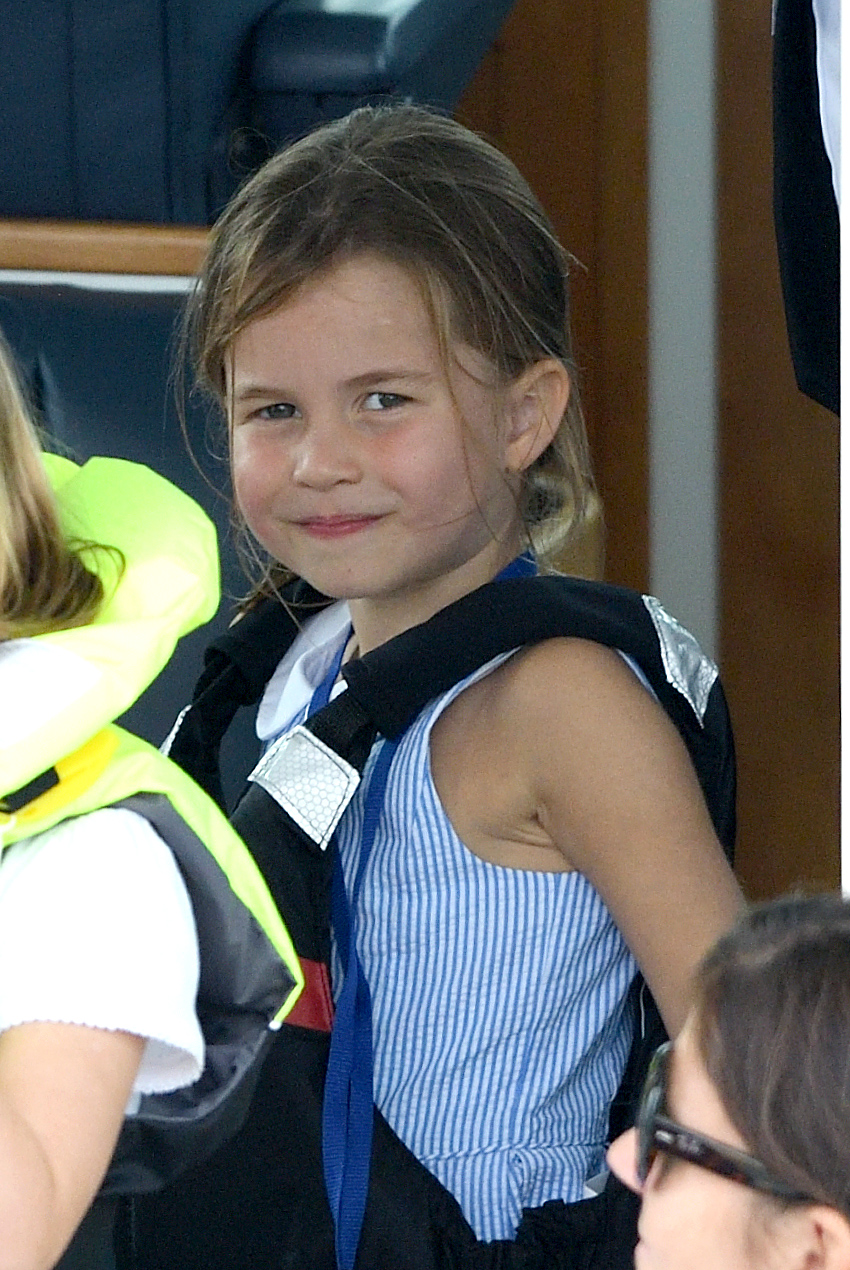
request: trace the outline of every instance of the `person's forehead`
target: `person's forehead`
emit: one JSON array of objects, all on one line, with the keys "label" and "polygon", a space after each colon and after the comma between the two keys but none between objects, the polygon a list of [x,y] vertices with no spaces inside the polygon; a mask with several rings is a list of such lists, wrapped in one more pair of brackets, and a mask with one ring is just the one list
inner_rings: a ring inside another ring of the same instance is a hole
[{"label": "person's forehead", "polygon": [[243,363],[262,357],[291,361],[320,347],[329,360],[349,363],[351,377],[384,366],[402,367],[413,373],[445,370],[452,378],[457,371],[484,385],[495,386],[499,378],[488,358],[476,350],[450,338],[447,360],[422,284],[408,270],[388,259],[366,253],[347,260],[306,280],[300,287],[277,306],[259,314],[236,335],[225,365],[225,377],[229,388],[242,377]]}]

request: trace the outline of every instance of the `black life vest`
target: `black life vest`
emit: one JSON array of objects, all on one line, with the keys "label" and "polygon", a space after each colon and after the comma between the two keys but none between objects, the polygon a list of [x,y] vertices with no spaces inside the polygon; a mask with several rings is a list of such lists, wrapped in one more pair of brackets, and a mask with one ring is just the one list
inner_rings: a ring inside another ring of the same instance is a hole
[{"label": "black life vest", "polygon": [[[330,851],[319,849],[266,790],[252,782],[231,818],[254,855],[286,921],[309,985],[269,1051],[247,1120],[238,1134],[202,1165],[156,1196],[136,1197],[125,1216],[119,1267],[129,1270],[336,1270],[333,1224],[324,1186],[321,1155],[322,1097],[329,1044],[327,987],[330,950]],[[718,674],[691,636],[653,599],[625,589],[556,575],[494,581],[344,668],[348,690],[308,721],[308,728],[333,748],[346,749],[355,767],[363,765],[376,734],[397,737],[428,701],[501,652],[552,637],[574,636],[617,648],[637,662],[688,748],[719,839],[731,860],[735,827],[735,764],[728,710]],[[375,1108],[368,1196],[356,1270],[535,1270],[550,1267],[615,1270],[631,1268],[638,1203],[613,1177],[599,1198],[566,1204],[556,1199],[525,1214],[514,1241],[478,1242],[456,1201],[399,1140]],[[171,755],[219,800],[218,746],[238,705],[255,703],[304,618],[326,601],[300,584],[288,593],[289,610],[276,601],[264,601],[211,646],[193,702],[172,744]],[[631,990],[644,998],[626,1073],[611,1112],[611,1134],[628,1127],[651,1050],[664,1038],[664,1027],[640,976]]]}]

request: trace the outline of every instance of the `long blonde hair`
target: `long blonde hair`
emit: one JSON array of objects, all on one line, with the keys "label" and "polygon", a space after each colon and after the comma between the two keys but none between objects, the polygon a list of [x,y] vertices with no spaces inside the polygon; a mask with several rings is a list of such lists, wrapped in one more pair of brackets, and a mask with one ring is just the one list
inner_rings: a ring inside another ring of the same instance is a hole
[{"label": "long blonde hair", "polygon": [[55,629],[84,624],[95,615],[104,594],[100,579],[81,559],[78,548],[66,542],[60,526],[55,500],[42,460],[42,449],[13,366],[11,351],[0,336],[0,640],[32,635]]}]

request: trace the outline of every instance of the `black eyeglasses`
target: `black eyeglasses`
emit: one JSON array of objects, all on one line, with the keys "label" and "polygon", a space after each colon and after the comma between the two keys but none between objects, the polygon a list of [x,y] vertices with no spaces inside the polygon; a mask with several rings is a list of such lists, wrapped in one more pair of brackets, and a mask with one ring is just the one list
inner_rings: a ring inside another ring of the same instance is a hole
[{"label": "black eyeglasses", "polygon": [[672,1044],[668,1042],[658,1049],[651,1060],[639,1107],[636,1126],[638,1143],[637,1170],[640,1181],[644,1183],[658,1153],[664,1153],[694,1164],[711,1172],[740,1183],[754,1190],[787,1200],[804,1201],[812,1198],[773,1176],[763,1164],[753,1156],[694,1131],[669,1118],[666,1113],[666,1104]]}]

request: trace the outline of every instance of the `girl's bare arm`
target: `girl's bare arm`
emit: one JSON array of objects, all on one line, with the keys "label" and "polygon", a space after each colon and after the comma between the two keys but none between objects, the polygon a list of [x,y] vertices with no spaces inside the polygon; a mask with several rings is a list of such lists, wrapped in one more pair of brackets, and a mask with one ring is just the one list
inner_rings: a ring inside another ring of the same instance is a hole
[{"label": "girl's bare arm", "polygon": [[61,1023],[26,1023],[0,1034],[0,1270],[47,1270],[55,1265],[82,1219],[99,1186],[112,1155],[145,1042],[135,1035]]},{"label": "girl's bare arm", "polygon": [[687,749],[667,715],[616,652],[585,640],[561,639],[540,644],[521,657],[515,685],[523,705],[516,717],[523,734],[520,752],[529,756],[526,777],[532,789],[536,820],[571,865],[586,875],[602,896],[639,963],[672,1036],[679,1030],[687,1013],[692,970],[711,944],[732,922],[743,903],[742,895],[716,836]]}]

